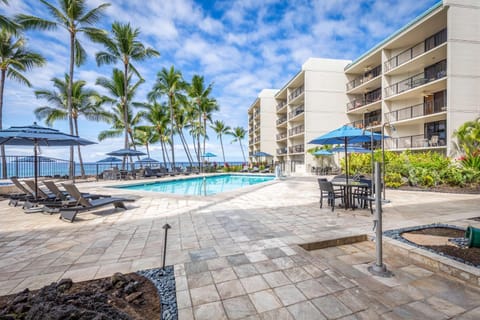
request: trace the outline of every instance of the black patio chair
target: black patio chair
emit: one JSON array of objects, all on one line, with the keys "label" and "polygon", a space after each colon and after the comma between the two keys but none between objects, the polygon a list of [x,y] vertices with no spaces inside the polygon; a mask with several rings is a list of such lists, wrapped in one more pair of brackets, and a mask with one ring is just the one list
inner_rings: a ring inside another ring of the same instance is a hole
[{"label": "black patio chair", "polygon": [[335,200],[339,198],[343,200],[344,195],[342,190],[340,189],[335,189],[332,184],[331,182],[319,179],[318,182],[320,189],[320,208],[324,207],[323,206],[323,199],[327,197],[327,204],[332,206],[332,212],[334,211],[335,205]]}]

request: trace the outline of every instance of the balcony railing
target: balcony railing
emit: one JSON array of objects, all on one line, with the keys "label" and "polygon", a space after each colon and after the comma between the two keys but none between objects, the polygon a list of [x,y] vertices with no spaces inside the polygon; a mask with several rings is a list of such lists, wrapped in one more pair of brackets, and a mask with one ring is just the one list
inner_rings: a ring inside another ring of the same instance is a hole
[{"label": "balcony railing", "polygon": [[287,137],[287,133],[285,132],[286,133],[277,134],[276,137],[277,140],[281,140],[286,138]]},{"label": "balcony railing", "polygon": [[363,74],[349,82],[346,86],[346,90],[348,91],[354,88],[359,86],[364,83],[369,81],[377,77],[381,74],[381,65],[380,65]]},{"label": "balcony railing", "polygon": [[288,115],[288,119],[289,117],[290,119],[295,117],[303,113],[304,113],[304,107],[303,105],[299,107],[298,106],[295,110],[291,111]]},{"label": "balcony railing", "polygon": [[303,85],[293,90],[289,96],[288,100],[290,101],[294,99],[298,96],[304,92],[304,87]]},{"label": "balcony railing", "polygon": [[446,69],[437,71],[437,73],[427,78],[425,77],[425,73],[423,72],[411,77],[404,80],[398,82],[390,86],[385,88],[385,96],[388,97],[394,95],[399,94],[403,92],[423,85],[428,83],[442,78],[446,76]]},{"label": "balcony railing", "polygon": [[447,29],[444,29],[439,32],[431,37],[406,50],[395,56],[386,61],[384,65],[385,73],[413,59],[418,56],[435,48],[447,41]]},{"label": "balcony railing", "polygon": [[260,141],[260,137],[256,137],[254,140],[255,142],[256,143]]},{"label": "balcony railing", "polygon": [[348,103],[347,104],[347,111],[353,110],[375,102],[381,100],[381,94],[376,95],[370,96],[366,98],[361,98],[353,100]]},{"label": "balcony railing", "polygon": [[432,136],[429,138],[423,134],[419,134],[421,135],[405,136],[404,137],[385,139],[385,145],[387,149],[407,149],[424,148],[439,147],[443,147],[447,145],[445,139],[439,139],[438,136]]},{"label": "balcony railing", "polygon": [[304,125],[301,125],[297,126],[291,129],[289,129],[288,134],[290,136],[291,136],[305,132],[304,131]]},{"label": "balcony railing", "polygon": [[441,101],[441,103],[436,103],[432,101],[427,102],[411,106],[404,108],[391,112],[385,114],[386,122],[392,122],[399,121],[421,117],[427,115],[434,114],[446,111],[446,106],[445,101]]},{"label": "balcony railing", "polygon": [[277,149],[277,153],[278,155],[287,154],[287,147],[283,147],[285,148],[281,148]]},{"label": "balcony railing", "polygon": [[300,145],[296,145],[289,147],[289,153],[303,153],[305,149],[305,148],[303,144],[298,144]]},{"label": "balcony railing", "polygon": [[361,129],[365,128],[364,127],[364,121],[362,120],[358,120],[354,121],[346,125]]},{"label": "balcony railing", "polygon": [[381,124],[381,114],[377,115],[365,117],[365,127],[367,127],[376,126]]},{"label": "balcony railing", "polygon": [[276,107],[276,109],[277,111],[283,108],[287,103],[286,101],[282,101],[278,103]]},{"label": "balcony railing", "polygon": [[286,116],[279,119],[277,119],[276,124],[279,125],[280,125],[286,122],[287,121],[287,117]]}]

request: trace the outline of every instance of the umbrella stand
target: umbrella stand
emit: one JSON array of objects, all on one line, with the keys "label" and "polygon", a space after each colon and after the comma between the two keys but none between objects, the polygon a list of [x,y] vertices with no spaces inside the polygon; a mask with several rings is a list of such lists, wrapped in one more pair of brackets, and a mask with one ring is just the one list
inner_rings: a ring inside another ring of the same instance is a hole
[{"label": "umbrella stand", "polygon": [[35,186],[34,195],[34,199],[37,200],[38,194],[38,166],[37,151],[38,143],[35,139],[34,146],[34,180]]}]

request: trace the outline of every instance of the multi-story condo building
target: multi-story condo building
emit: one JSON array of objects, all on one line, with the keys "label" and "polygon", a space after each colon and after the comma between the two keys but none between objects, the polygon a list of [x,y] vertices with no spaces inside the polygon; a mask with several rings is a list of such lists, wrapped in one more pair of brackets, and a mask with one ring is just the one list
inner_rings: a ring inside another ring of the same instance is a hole
[{"label": "multi-story condo building", "polygon": [[277,102],[276,109],[277,114],[276,123],[276,142],[277,146],[276,158],[278,162],[284,165],[283,170],[289,171],[302,172],[308,171],[311,166],[315,166],[315,159],[307,151],[309,141],[345,123],[347,119],[344,111],[338,107],[347,102],[344,86],[347,79],[343,69],[351,61],[343,60],[321,59],[310,58],[303,65],[301,71],[290,80],[275,96]]},{"label": "multi-story condo building", "polygon": [[385,148],[391,150],[434,150],[450,154],[452,136],[455,129],[465,122],[480,116],[480,71],[478,59],[480,55],[480,2],[475,0],[444,0],[433,7],[346,67],[345,72],[349,80],[345,87],[349,101],[346,105],[346,112],[353,126],[379,132],[383,129],[390,138],[385,140]]},{"label": "multi-story condo building", "polygon": [[275,140],[276,127],[275,126],[276,117],[275,108],[276,104],[275,95],[278,91],[273,89],[264,89],[259,94],[257,98],[248,110],[248,135],[249,139],[248,150],[248,156],[250,161],[253,162],[260,160],[253,157],[256,152],[263,152],[274,155],[276,147]]},{"label": "multi-story condo building", "polygon": [[[305,144],[314,138],[343,124],[347,124],[377,132],[383,132],[391,138],[385,140],[385,149],[394,151],[411,150],[430,150],[450,155],[453,150],[453,133],[461,125],[480,116],[480,0],[443,0],[351,63],[340,60],[309,59],[298,74],[275,95],[277,102],[277,142],[277,161],[286,164],[302,164],[306,166],[290,166],[293,171],[308,172],[313,164],[313,157],[304,151],[315,146]],[[341,89],[339,83],[345,81]]]}]

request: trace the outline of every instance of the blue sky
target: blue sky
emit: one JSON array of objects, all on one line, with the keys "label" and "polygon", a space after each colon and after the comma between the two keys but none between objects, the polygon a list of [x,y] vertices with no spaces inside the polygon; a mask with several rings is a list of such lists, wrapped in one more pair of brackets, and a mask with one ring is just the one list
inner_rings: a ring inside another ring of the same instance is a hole
[{"label": "blue sky", "polygon": [[[140,88],[135,100],[143,101],[155,82],[156,73],[164,67],[168,68],[173,65],[180,70],[188,82],[194,74],[203,75],[207,83],[214,83],[213,95],[219,102],[220,110],[213,118],[222,120],[231,127],[240,126],[247,128],[247,109],[255,100],[259,91],[265,88],[280,88],[297,73],[307,58],[312,57],[347,59],[354,60],[395,31],[435,4],[438,0],[357,0],[324,0],[310,1],[252,0],[238,1],[146,0],[142,1],[114,0],[111,4],[99,26],[109,31],[112,21],[130,22],[132,26],[140,28],[142,41],[160,52],[161,56],[135,65],[146,81]],[[49,60],[45,67],[35,69],[27,74],[34,88],[28,88],[8,80],[5,88],[3,122],[4,128],[14,125],[24,125],[37,121],[32,111],[37,107],[46,105],[45,101],[37,100],[32,92],[36,89],[51,89],[51,78],[62,77],[68,69],[68,36],[65,30],[52,31],[26,33],[29,48],[44,55]],[[89,86],[101,91],[94,83],[99,76],[110,76],[113,66],[97,67],[93,56],[103,47],[80,38],[89,56],[86,63],[76,70],[75,79],[86,80]],[[25,13],[50,18],[43,5],[38,0],[11,0],[9,6],[0,5],[0,11],[7,15]],[[106,152],[124,147],[122,138],[106,140],[95,145],[84,148],[84,160],[95,161],[104,157]],[[96,141],[98,132],[109,128],[105,123],[93,123],[82,119],[80,123],[80,136]],[[230,136],[224,139],[227,161],[241,161],[242,157],[238,144],[230,144]],[[68,154],[66,148],[42,148],[43,155],[66,159]],[[221,149],[214,133],[209,132],[210,139],[207,143],[207,151],[221,155]],[[30,148],[7,147],[7,155],[32,153]],[[175,147],[180,161],[185,160],[181,144],[177,138]],[[87,4],[92,8],[108,1],[102,0],[87,0]],[[68,127],[66,122],[57,122],[55,128],[68,132]],[[152,157],[160,159],[160,148],[152,145]],[[56,0],[48,0],[56,5]]]}]

